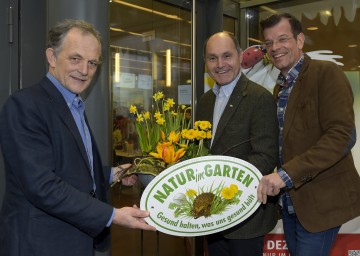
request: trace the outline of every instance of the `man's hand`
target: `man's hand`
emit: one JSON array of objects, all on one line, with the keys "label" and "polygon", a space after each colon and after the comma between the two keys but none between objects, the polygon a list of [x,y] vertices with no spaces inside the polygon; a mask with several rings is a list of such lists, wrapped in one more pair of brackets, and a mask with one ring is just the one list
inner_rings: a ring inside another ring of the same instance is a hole
[{"label": "man's hand", "polygon": [[123,185],[128,186],[133,186],[138,180],[138,176],[136,174],[132,174],[128,176],[126,176],[121,180]]},{"label": "man's hand", "polygon": [[263,202],[261,203],[266,204],[268,195],[273,196],[279,194],[281,188],[285,187],[286,185],[285,183],[280,176],[276,173],[273,173],[262,177],[257,190],[257,198],[258,202]]},{"label": "man's hand", "polygon": [[[121,179],[122,184],[126,186],[132,186],[138,181],[138,177],[136,174],[132,174],[127,176],[126,176]],[[114,167],[114,177],[121,177],[122,173],[126,170],[132,166],[132,164],[122,164],[124,165],[120,165],[120,167]]]},{"label": "man's hand", "polygon": [[135,205],[132,207],[124,207],[119,209],[115,209],[115,215],[113,221],[114,224],[129,228],[140,229],[152,231],[156,231],[156,228],[147,224],[144,219],[150,215],[150,213],[146,211],[141,210]]}]

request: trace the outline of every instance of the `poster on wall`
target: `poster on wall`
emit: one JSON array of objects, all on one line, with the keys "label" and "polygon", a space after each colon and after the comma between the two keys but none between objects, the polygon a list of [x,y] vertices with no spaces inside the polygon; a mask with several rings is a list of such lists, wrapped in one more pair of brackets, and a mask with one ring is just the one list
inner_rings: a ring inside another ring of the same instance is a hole
[{"label": "poster on wall", "polygon": [[191,105],[192,92],[192,88],[191,84],[189,85],[179,85],[178,88],[178,104],[180,105],[184,104],[185,105]]},{"label": "poster on wall", "polygon": [[117,85],[116,83],[116,87],[125,88],[135,88],[136,84],[136,75],[134,73],[130,73],[122,72],[120,75],[120,81]]},{"label": "poster on wall", "polygon": [[138,76],[137,83],[137,87],[140,89],[144,89],[151,90],[152,88],[152,76],[150,75],[143,74],[139,74]]}]

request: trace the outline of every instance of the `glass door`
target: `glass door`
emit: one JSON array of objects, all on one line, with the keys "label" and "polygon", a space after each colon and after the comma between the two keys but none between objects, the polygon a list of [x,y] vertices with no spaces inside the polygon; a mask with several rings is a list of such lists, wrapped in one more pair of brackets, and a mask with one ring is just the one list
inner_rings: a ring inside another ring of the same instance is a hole
[{"label": "glass door", "polygon": [[137,1],[128,1],[112,0],[110,7],[110,29],[111,81],[113,112],[113,141],[115,162],[120,162],[122,158],[134,157],[141,154],[135,129],[134,120],[128,109],[132,105],[142,110],[149,111],[152,106],[154,93],[161,91],[168,98],[173,98],[176,103],[191,105],[191,11],[180,7],[149,0]]}]

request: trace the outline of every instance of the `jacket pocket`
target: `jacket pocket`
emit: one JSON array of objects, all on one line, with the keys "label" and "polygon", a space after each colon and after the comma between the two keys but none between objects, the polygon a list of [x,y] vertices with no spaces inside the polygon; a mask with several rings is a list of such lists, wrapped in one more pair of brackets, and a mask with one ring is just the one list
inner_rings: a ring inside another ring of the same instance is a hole
[{"label": "jacket pocket", "polygon": [[312,184],[312,191],[314,203],[314,207],[321,213],[328,213],[332,211],[342,211],[347,204],[351,204],[356,202],[355,198],[352,198],[348,193],[349,189],[344,189],[350,184],[346,180],[346,174],[342,173],[337,173],[337,174],[323,178],[319,177],[318,176],[319,180],[315,179],[311,182]]}]

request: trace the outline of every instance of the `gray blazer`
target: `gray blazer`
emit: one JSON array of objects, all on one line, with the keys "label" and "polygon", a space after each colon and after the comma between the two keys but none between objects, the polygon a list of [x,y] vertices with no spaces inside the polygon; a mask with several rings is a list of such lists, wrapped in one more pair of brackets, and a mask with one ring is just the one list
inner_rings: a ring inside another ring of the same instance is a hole
[{"label": "gray blazer", "polygon": [[[212,155],[223,155],[236,157],[249,162],[259,169],[263,175],[273,172],[277,162],[278,148],[278,125],[276,111],[276,104],[273,95],[261,86],[251,81],[242,74],[236,86],[220,119],[210,152]],[[236,226],[223,232],[224,236],[231,239],[246,239],[264,235],[273,229],[277,222],[275,215],[276,198],[269,197],[269,202],[265,205],[261,205],[257,211],[248,219]],[[206,120],[212,122],[213,118],[214,106],[216,97],[211,89],[202,96],[197,106],[196,120]]]}]

